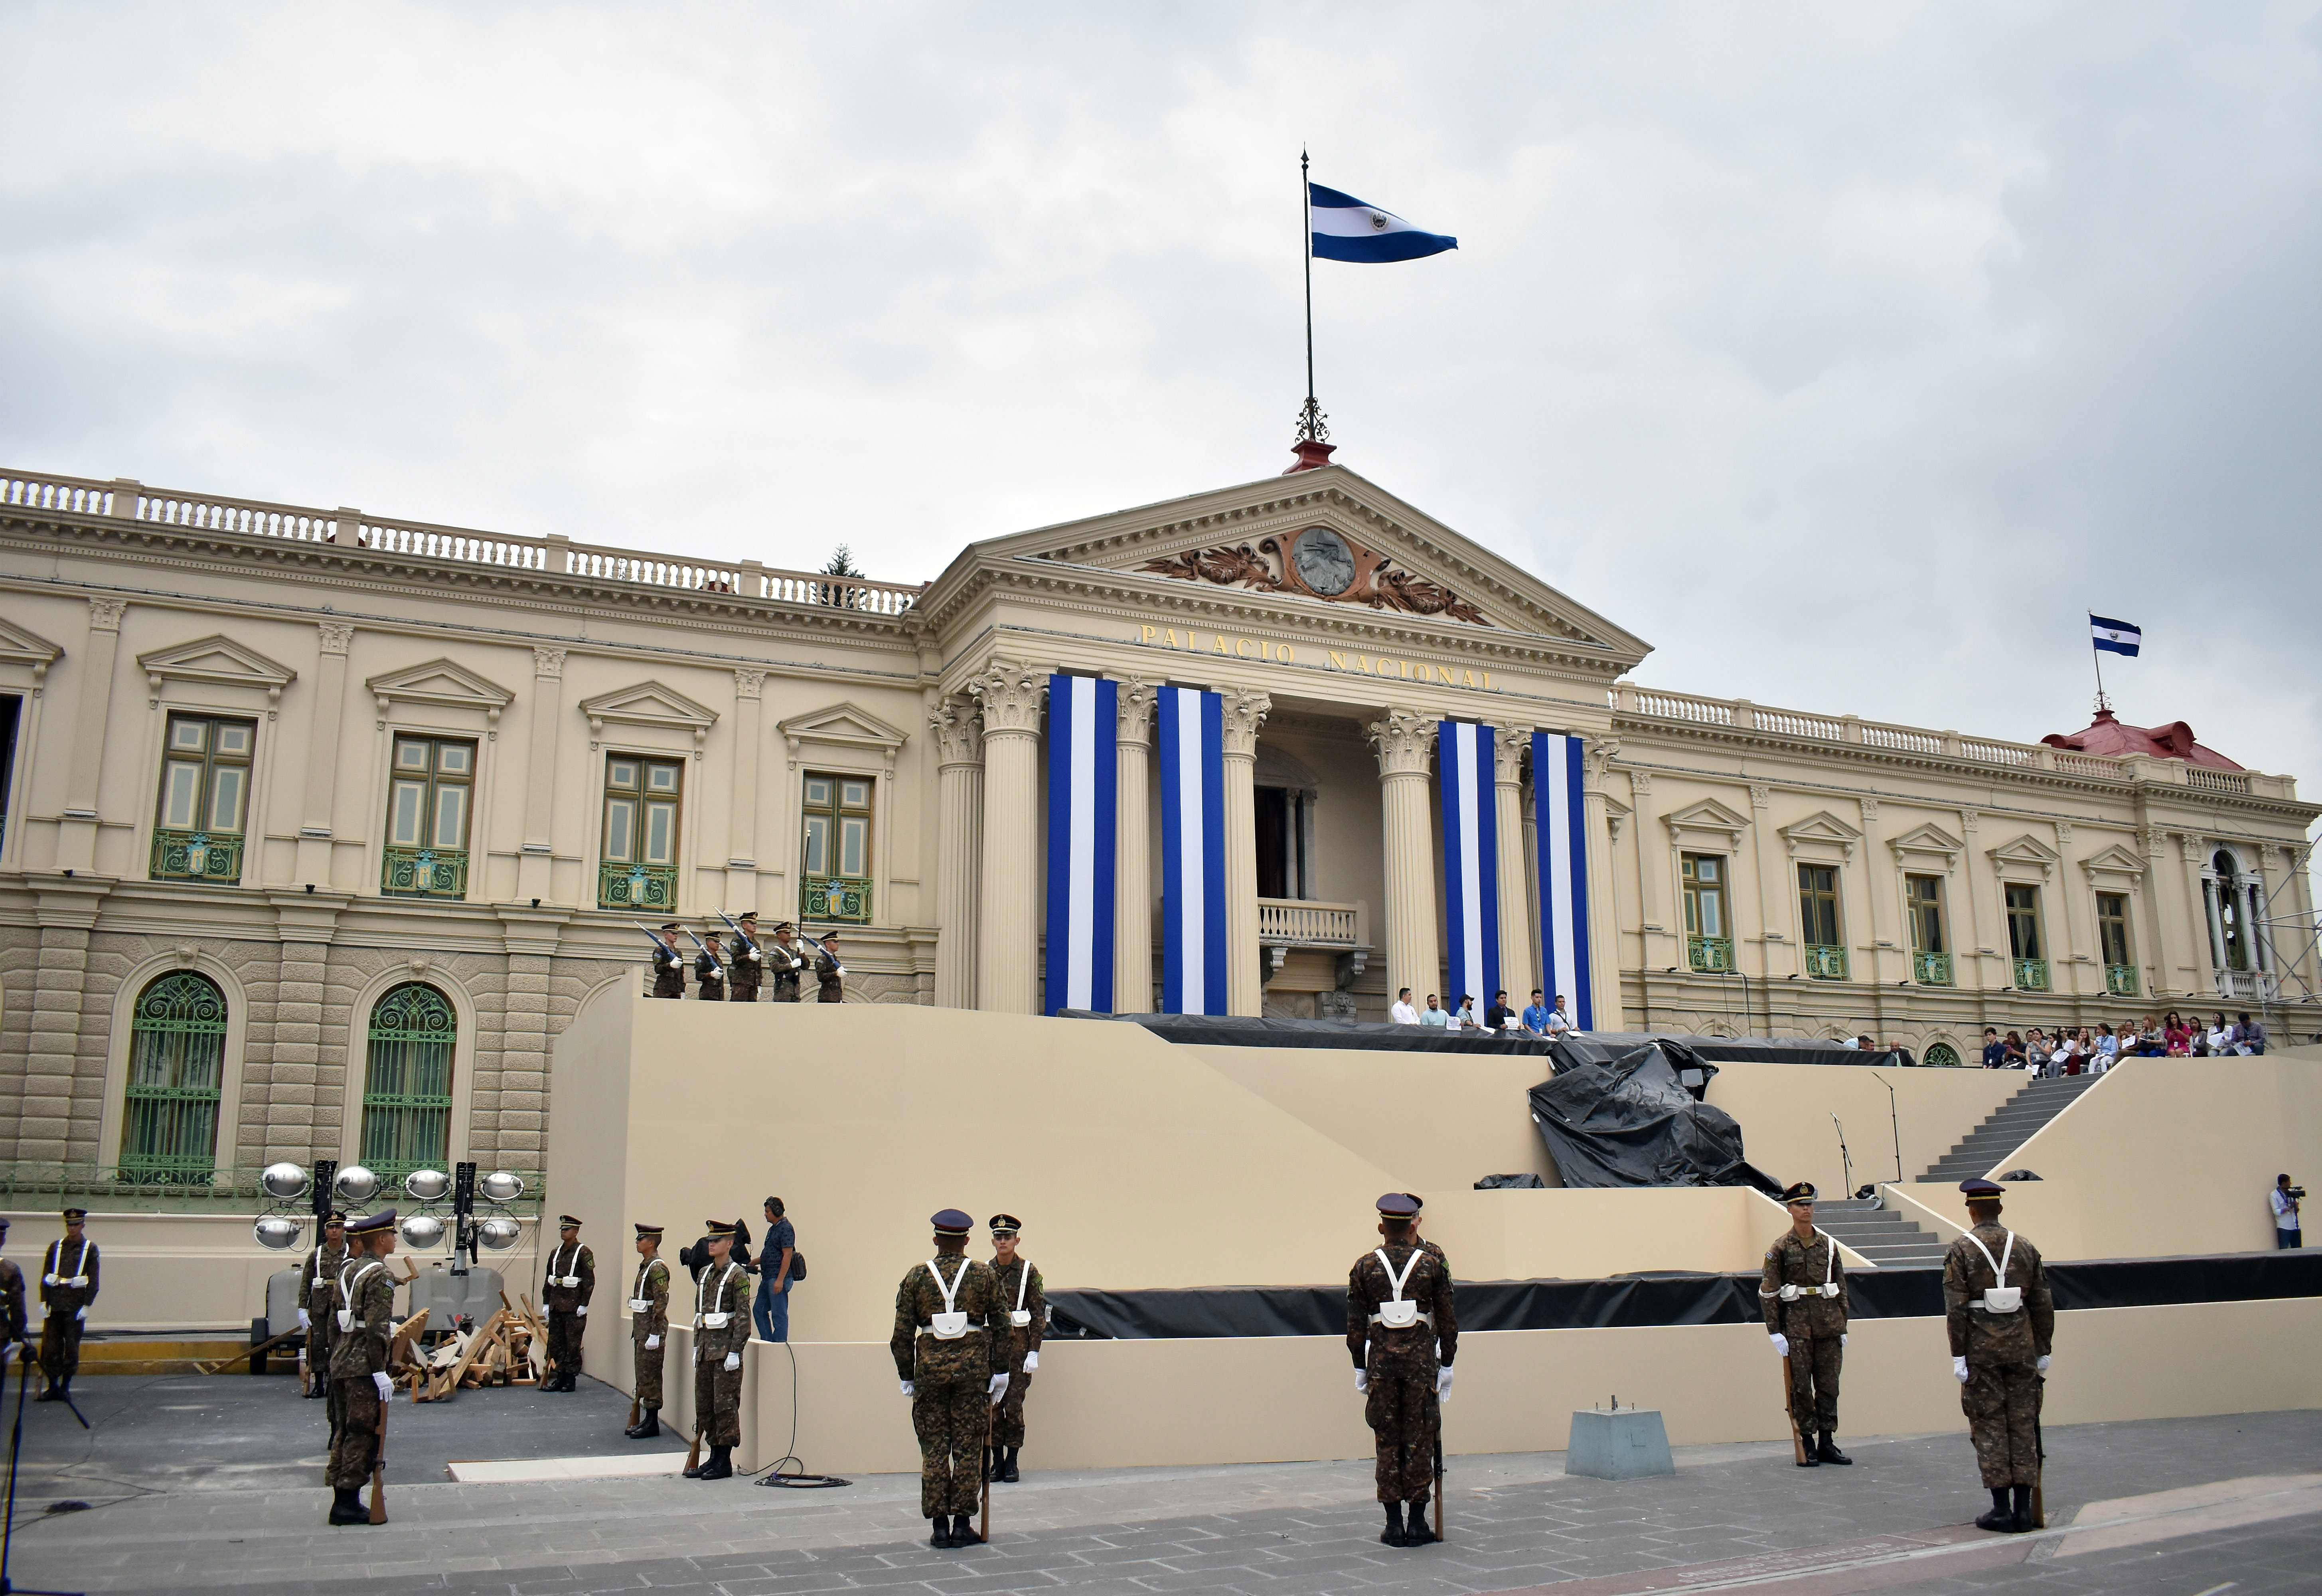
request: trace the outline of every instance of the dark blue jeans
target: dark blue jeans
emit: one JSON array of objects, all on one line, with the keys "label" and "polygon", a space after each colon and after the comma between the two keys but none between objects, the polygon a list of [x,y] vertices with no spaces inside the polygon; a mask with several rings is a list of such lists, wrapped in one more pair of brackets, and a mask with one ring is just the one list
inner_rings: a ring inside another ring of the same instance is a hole
[{"label": "dark blue jeans", "polygon": [[792,1283],[786,1281],[780,1292],[775,1291],[772,1278],[762,1278],[753,1305],[753,1314],[757,1334],[762,1340],[776,1343],[787,1343],[789,1330],[788,1296]]},{"label": "dark blue jeans", "polygon": [[2302,1249],[2301,1230],[2283,1230],[2278,1227],[2277,1232],[2278,1249]]}]

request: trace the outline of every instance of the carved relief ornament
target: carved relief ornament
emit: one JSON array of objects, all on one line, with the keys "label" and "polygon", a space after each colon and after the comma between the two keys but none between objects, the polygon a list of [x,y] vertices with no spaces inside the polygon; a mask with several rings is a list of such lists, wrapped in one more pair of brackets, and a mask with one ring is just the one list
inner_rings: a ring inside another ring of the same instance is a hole
[{"label": "carved relief ornament", "polygon": [[1367,606],[1373,609],[1449,619],[1477,625],[1492,624],[1473,604],[1440,584],[1392,566],[1393,555],[1367,547],[1334,528],[1314,525],[1287,537],[1267,536],[1256,545],[1225,546],[1147,560],[1138,568],[1144,573],[1176,579]]},{"label": "carved relief ornament", "polygon": [[1013,662],[995,659],[965,686],[980,705],[983,736],[1038,733],[1047,673]]}]

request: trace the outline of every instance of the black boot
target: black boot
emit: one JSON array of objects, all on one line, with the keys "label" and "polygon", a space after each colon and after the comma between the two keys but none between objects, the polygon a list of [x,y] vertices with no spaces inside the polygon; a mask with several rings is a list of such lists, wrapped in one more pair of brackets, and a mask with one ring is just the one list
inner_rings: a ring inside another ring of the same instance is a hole
[{"label": "black boot", "polygon": [[2025,1533],[2035,1528],[2032,1506],[2032,1487],[2019,1484],[2012,1487],[2013,1500],[2012,1505],[2013,1530],[2016,1533]]},{"label": "black boot", "polygon": [[361,1501],[356,1489],[334,1489],[334,1500],[327,1518],[328,1524],[334,1526],[369,1524],[368,1510]]},{"label": "black boot", "polygon": [[1440,1538],[1433,1531],[1428,1518],[1428,1498],[1422,1497],[1409,1502],[1405,1536],[1405,1545],[1415,1547],[1437,1543]]},{"label": "black boot", "polygon": [[949,1516],[938,1514],[931,1518],[931,1530],[928,1545],[933,1549],[951,1549],[954,1546]]},{"label": "black boot", "polygon": [[305,1393],[307,1399],[323,1399],[328,1397],[328,1380],[324,1378],[317,1378],[313,1382],[311,1388]]},{"label": "black boot", "polygon": [[45,1384],[42,1391],[33,1399],[38,1402],[51,1402],[59,1399],[59,1389],[56,1381],[50,1380]]},{"label": "black boot", "polygon": [[733,1472],[730,1460],[731,1447],[725,1445],[714,1445],[708,1461],[702,1466],[698,1478],[707,1481],[731,1478]]},{"label": "black boot", "polygon": [[632,1439],[642,1439],[654,1438],[659,1435],[660,1430],[657,1420],[657,1408],[647,1407],[644,1408],[642,1417],[637,1424],[625,1430],[626,1436]]},{"label": "black boot", "polygon": [[1402,1504],[1398,1502],[1384,1503],[1385,1524],[1379,1538],[1384,1545],[1398,1547],[1406,1546],[1410,1545],[1403,1517]]},{"label": "black boot", "polygon": [[970,1514],[960,1514],[954,1518],[951,1544],[955,1549],[984,1544],[984,1539],[973,1526]]},{"label": "black boot", "polygon": [[1851,1465],[1852,1460],[1837,1448],[1832,1431],[1825,1430],[1821,1432],[1819,1443],[1814,1454],[1818,1463],[1838,1465]]},{"label": "black boot", "polygon": [[1976,1527],[1990,1531],[2012,1532],[2015,1525],[2014,1510],[2009,1500],[2009,1490],[2006,1487],[1990,1488],[1992,1508],[1975,1520]]},{"label": "black boot", "polygon": [[993,1477],[996,1482],[1019,1482],[1017,1459],[1019,1448],[1011,1445],[1003,1449],[998,1471]]}]

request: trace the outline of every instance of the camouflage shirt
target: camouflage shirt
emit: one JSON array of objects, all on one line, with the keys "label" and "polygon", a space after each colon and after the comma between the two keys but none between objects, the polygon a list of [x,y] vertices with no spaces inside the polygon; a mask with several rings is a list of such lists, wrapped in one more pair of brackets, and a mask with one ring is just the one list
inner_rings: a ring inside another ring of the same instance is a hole
[{"label": "camouflage shirt", "polygon": [[2052,1352],[2055,1312],[2043,1262],[2037,1249],[2018,1233],[2007,1258],[2007,1285],[2022,1289],[2021,1309],[2007,1316],[1990,1313],[1981,1307],[1982,1292],[1998,1283],[1995,1269],[1968,1236],[1980,1241],[1995,1261],[2004,1255],[2010,1233],[1997,1224],[1983,1224],[1953,1242],[1945,1255],[1943,1284],[1950,1345],[1952,1355],[1979,1365],[2024,1364]]},{"label": "camouflage shirt", "polygon": [[[544,1307],[552,1312],[571,1312],[591,1301],[594,1286],[593,1254],[589,1247],[582,1243],[560,1244],[553,1250],[548,1261],[543,1293]],[[556,1282],[566,1277],[577,1277],[579,1285],[566,1288]]]},{"label": "camouflage shirt", "polygon": [[[995,1261],[989,1266],[993,1270],[1002,1311],[998,1323],[1005,1329],[1010,1368],[1017,1366],[1024,1351],[1037,1351],[1041,1346],[1047,1320],[1044,1281],[1037,1267],[1020,1254],[1012,1263],[1003,1268]],[[1016,1311],[1020,1291],[1023,1309],[1030,1317],[1028,1325],[1018,1327],[1009,1316]]]},{"label": "camouflage shirt", "polygon": [[331,1357],[331,1376],[335,1379],[354,1379],[388,1371],[395,1283],[383,1259],[363,1256],[351,1260],[334,1289],[331,1311],[352,1310],[352,1327],[337,1333]]},{"label": "camouflage shirt", "polygon": [[[1837,1243],[1818,1229],[1811,1241],[1800,1241],[1794,1232],[1785,1232],[1765,1253],[1760,1297],[1768,1331],[1804,1339],[1835,1337],[1847,1331],[1848,1311],[1843,1262],[1836,1257]],[[1778,1293],[1786,1285],[1801,1289],[1796,1300],[1784,1303]],[[1840,1289],[1835,1298],[1826,1298],[1819,1294],[1826,1278]]]},{"label": "camouflage shirt", "polygon": [[[1443,1366],[1454,1363],[1458,1335],[1453,1281],[1439,1253],[1423,1243],[1415,1248],[1390,1243],[1359,1258],[1350,1271],[1347,1299],[1347,1342],[1356,1367],[1407,1374],[1431,1370],[1436,1365],[1439,1347]],[[1403,1296],[1433,1319],[1432,1325],[1422,1321],[1401,1330],[1369,1323],[1380,1304],[1395,1297],[1392,1280],[1377,1256],[1382,1251],[1397,1273],[1403,1272],[1415,1249],[1421,1255],[1405,1280]]]},{"label": "camouflage shirt", "polygon": [[[696,1362],[721,1360],[727,1353],[742,1352],[753,1331],[748,1309],[753,1283],[745,1268],[729,1257],[726,1262],[713,1262],[705,1267],[697,1283],[697,1311],[694,1325]],[[708,1328],[703,1317],[709,1313],[724,1313],[727,1317],[723,1328]]]},{"label": "camouflage shirt", "polygon": [[980,1261],[964,1260],[964,1278],[954,1275],[962,1261],[948,1255],[933,1261],[944,1267],[944,1280],[955,1282],[952,1309],[968,1315],[968,1329],[963,1337],[948,1341],[937,1339],[931,1332],[933,1315],[945,1311],[944,1294],[928,1263],[915,1264],[899,1285],[891,1348],[900,1380],[971,1377],[981,1383],[994,1369],[992,1326],[1006,1326],[1006,1305],[1001,1300],[998,1280],[990,1265]]},{"label": "camouflage shirt", "polygon": [[631,1302],[642,1300],[648,1305],[644,1310],[631,1309],[633,1339],[641,1341],[647,1335],[665,1335],[668,1328],[667,1310],[670,1293],[671,1274],[666,1262],[657,1255],[643,1261],[631,1291]]},{"label": "camouflage shirt", "polygon": [[349,1254],[349,1249],[344,1241],[334,1243],[323,1242],[311,1251],[301,1270],[302,1305],[307,1307],[311,1317],[319,1318],[336,1307],[329,1294]]}]

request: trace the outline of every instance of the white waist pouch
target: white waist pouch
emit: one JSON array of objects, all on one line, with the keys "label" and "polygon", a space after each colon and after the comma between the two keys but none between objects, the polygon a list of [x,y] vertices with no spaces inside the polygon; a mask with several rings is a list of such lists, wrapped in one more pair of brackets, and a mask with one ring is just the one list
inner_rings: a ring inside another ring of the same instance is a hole
[{"label": "white waist pouch", "polygon": [[2022,1291],[2020,1288],[1993,1288],[1983,1293],[1982,1306],[1988,1313],[2006,1315],[2019,1311],[2022,1306]]},{"label": "white waist pouch", "polygon": [[352,1331],[354,1324],[354,1316],[351,1308],[341,1308],[335,1315],[338,1328],[343,1333]]},{"label": "white waist pouch", "polygon": [[1019,1328],[1028,1327],[1031,1322],[1031,1314],[1027,1310],[1019,1309],[1010,1312],[1010,1320],[1011,1326]]},{"label": "white waist pouch", "polygon": [[2014,1236],[2009,1231],[2001,1256],[1995,1261],[1984,1245],[1970,1231],[1967,1237],[1993,1266],[1997,1284],[1982,1293],[1979,1305],[1985,1312],[1997,1315],[2009,1315],[2021,1311],[2023,1292],[2021,1287],[2009,1287],[2005,1284],[2006,1270],[2012,1253]]},{"label": "white waist pouch", "polygon": [[937,1339],[947,1341],[963,1338],[967,1332],[969,1316],[964,1311],[935,1313],[931,1317],[930,1332]]},{"label": "white waist pouch", "polygon": [[1431,1316],[1422,1316],[1416,1302],[1403,1296],[1409,1280],[1422,1252],[1415,1246],[1407,1258],[1402,1274],[1398,1277],[1382,1248],[1374,1252],[1387,1276],[1394,1296],[1378,1305],[1371,1321],[1389,1329],[1410,1328],[1425,1316],[1431,1322]]},{"label": "white waist pouch", "polygon": [[971,1261],[962,1256],[959,1268],[949,1284],[946,1284],[935,1260],[929,1260],[927,1266],[944,1299],[945,1310],[932,1315],[928,1333],[939,1340],[951,1341],[963,1338],[967,1332],[969,1315],[964,1311],[953,1311],[956,1296]]},{"label": "white waist pouch", "polygon": [[1778,1292],[1778,1299],[1786,1303],[1794,1302],[1798,1299],[1802,1289],[1795,1284],[1783,1284]]},{"label": "white waist pouch", "polygon": [[558,1286],[566,1289],[577,1289],[581,1283],[580,1277],[574,1275],[567,1275],[557,1279],[555,1282]]},{"label": "white waist pouch", "polygon": [[710,1330],[722,1330],[727,1326],[733,1316],[727,1312],[705,1312],[702,1316],[704,1327]]},{"label": "white waist pouch", "polygon": [[645,1314],[650,1312],[652,1305],[650,1298],[634,1298],[628,1301],[628,1308],[635,1314]]}]

